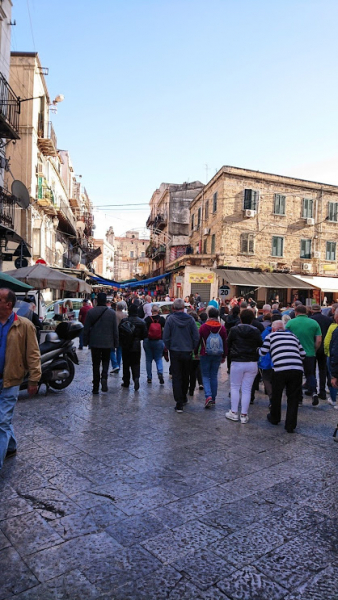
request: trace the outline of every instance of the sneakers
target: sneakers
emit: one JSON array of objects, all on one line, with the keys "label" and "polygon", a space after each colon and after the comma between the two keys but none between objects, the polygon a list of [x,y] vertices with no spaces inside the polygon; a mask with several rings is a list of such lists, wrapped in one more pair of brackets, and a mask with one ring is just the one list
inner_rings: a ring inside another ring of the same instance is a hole
[{"label": "sneakers", "polygon": [[330,404],[330,405],[335,407],[336,406],[336,402],[335,402],[329,397],[327,400],[328,404]]},{"label": "sneakers", "polygon": [[233,421],[238,421],[239,419],[238,413],[236,413],[231,410],[229,410],[225,415],[226,418]]},{"label": "sneakers", "polygon": [[241,414],[240,416],[240,420],[241,424],[245,424],[248,423],[249,419],[248,415],[246,414]]},{"label": "sneakers", "polygon": [[159,374],[159,382],[162,386],[164,383],[164,381],[163,374]]},{"label": "sneakers", "polygon": [[315,393],[312,396],[312,406],[318,406],[319,402],[318,395],[319,394]]},{"label": "sneakers", "polygon": [[177,403],[176,402],[175,411],[175,412],[179,413],[183,413],[183,406]]},{"label": "sneakers", "polygon": [[204,386],[203,385],[199,385],[199,390],[203,390],[204,388]]},{"label": "sneakers", "polygon": [[102,392],[108,392],[107,379],[103,379],[102,378],[101,383]]},{"label": "sneakers", "polygon": [[326,396],[327,397],[325,392],[322,392],[318,394],[318,398],[324,400],[326,400]]},{"label": "sneakers", "polygon": [[147,383],[151,384],[152,382],[152,378],[147,378]]},{"label": "sneakers", "polygon": [[117,367],[111,370],[113,371],[109,372],[112,374],[118,373],[120,369],[118,368],[120,367]]},{"label": "sneakers", "polygon": [[205,401],[205,407],[206,409],[209,408],[210,404],[211,406],[212,401],[212,397],[210,396],[206,398]]},{"label": "sneakers", "polygon": [[134,383],[134,387],[135,391],[138,391],[140,386],[139,381],[139,379],[137,378],[135,378]]}]

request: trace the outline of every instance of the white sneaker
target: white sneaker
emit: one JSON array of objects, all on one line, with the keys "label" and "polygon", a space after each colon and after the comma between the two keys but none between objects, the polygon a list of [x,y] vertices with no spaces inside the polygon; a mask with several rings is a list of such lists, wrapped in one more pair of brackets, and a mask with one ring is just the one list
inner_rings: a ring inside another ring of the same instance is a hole
[{"label": "white sneaker", "polygon": [[330,405],[335,407],[336,406],[336,402],[334,402],[330,397],[328,398],[327,399],[328,404],[330,404]]},{"label": "white sneaker", "polygon": [[233,421],[237,421],[239,420],[238,413],[236,413],[231,410],[229,410],[225,415],[226,418]]},{"label": "white sneaker", "polygon": [[248,415],[241,414],[240,417],[240,421],[243,425],[244,424],[248,423],[249,419]]}]

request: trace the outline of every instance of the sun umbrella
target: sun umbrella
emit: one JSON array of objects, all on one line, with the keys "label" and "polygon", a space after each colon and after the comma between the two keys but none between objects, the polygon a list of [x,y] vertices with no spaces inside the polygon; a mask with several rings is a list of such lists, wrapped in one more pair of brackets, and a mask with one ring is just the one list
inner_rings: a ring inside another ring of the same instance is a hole
[{"label": "sun umbrella", "polygon": [[48,288],[61,291],[65,290],[75,292],[91,292],[91,286],[81,280],[47,266],[40,264],[35,264],[35,265],[18,269],[13,271],[10,271],[9,274],[31,286],[36,290],[40,290]]},{"label": "sun umbrella", "polygon": [[5,287],[10,289],[15,292],[21,292],[19,291],[25,292],[33,288],[29,285],[25,283],[23,283],[17,279],[8,274],[9,273],[0,272],[0,287]]}]

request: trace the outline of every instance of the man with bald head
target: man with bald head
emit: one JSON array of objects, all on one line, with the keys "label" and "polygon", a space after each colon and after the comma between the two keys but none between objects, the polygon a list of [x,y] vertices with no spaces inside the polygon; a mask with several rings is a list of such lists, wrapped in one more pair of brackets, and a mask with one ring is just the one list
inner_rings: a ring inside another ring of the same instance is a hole
[{"label": "man with bald head", "polygon": [[16,454],[17,444],[12,424],[12,419],[16,402],[18,397],[20,385],[28,372],[28,392],[31,396],[38,391],[38,384],[41,377],[41,368],[40,353],[34,325],[29,319],[18,316],[13,310],[17,299],[14,292],[6,288],[0,288],[0,413],[0,469],[2,468],[4,460]]},{"label": "man with bald head", "polygon": [[281,401],[284,388],[286,388],[287,402],[287,410],[285,422],[285,428],[288,433],[293,433],[297,425],[298,405],[302,397],[303,360],[305,359],[306,354],[298,338],[294,334],[289,331],[285,331],[284,324],[281,320],[277,320],[272,323],[272,332],[266,337],[262,346],[259,350],[259,355],[264,356],[270,351],[273,365],[271,406],[270,412],[267,416],[268,421],[274,425],[278,425],[281,419]]}]

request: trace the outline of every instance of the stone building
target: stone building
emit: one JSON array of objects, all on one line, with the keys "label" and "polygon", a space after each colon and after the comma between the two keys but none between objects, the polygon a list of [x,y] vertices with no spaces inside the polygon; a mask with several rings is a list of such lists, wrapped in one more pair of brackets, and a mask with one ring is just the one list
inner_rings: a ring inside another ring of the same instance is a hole
[{"label": "stone building", "polygon": [[99,239],[95,238],[94,243],[96,247],[100,248],[101,253],[93,262],[93,266],[95,274],[100,275],[104,278],[111,280],[115,279],[114,278],[114,270],[115,240],[114,232],[112,226],[107,231],[104,239]]},{"label": "stone building", "polygon": [[[262,302],[277,296],[284,303],[299,295],[299,289],[304,283],[302,276],[337,276],[338,206],[338,187],[336,186],[240,168],[224,166],[214,176],[190,204],[190,242],[192,253],[168,264],[167,268],[190,267],[197,272],[215,274],[208,292],[216,296],[222,284],[230,289],[229,294],[253,295]],[[275,276],[270,285],[260,286],[256,276],[248,280],[243,275],[224,276],[228,268],[252,271],[261,272]],[[301,276],[298,279],[288,279],[289,287],[286,287],[286,277],[276,277],[277,273]],[[192,290],[185,276],[183,292],[188,293]],[[177,270],[177,276],[182,278],[182,274]],[[278,287],[278,281],[285,283]],[[294,288],[290,287],[293,280]]]},{"label": "stone building", "polygon": [[146,251],[149,245],[149,239],[140,238],[140,232],[133,230],[125,232],[125,236],[119,237],[115,237],[114,246],[115,250],[114,257],[114,281],[122,281],[134,278],[137,275],[144,275],[148,274],[148,268],[149,260],[146,255]]},{"label": "stone building", "polygon": [[147,253],[151,262],[151,273],[156,276],[165,272],[167,268],[167,264],[186,254],[189,249],[189,222],[190,218],[189,213],[189,207],[191,202],[199,193],[204,186],[200,181],[190,183],[174,184],[162,183],[159,188],[155,190],[150,201],[150,213],[146,225],[150,230],[150,243]]}]

